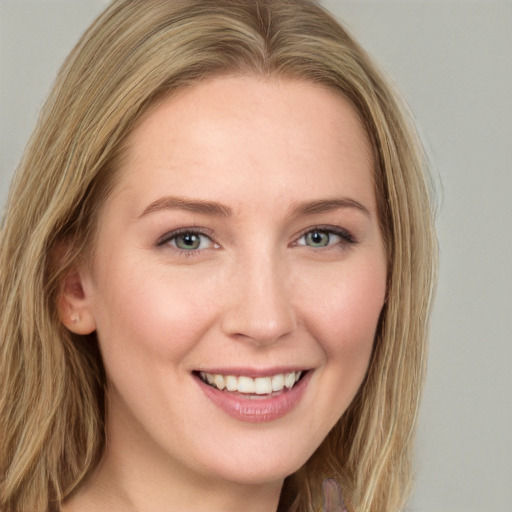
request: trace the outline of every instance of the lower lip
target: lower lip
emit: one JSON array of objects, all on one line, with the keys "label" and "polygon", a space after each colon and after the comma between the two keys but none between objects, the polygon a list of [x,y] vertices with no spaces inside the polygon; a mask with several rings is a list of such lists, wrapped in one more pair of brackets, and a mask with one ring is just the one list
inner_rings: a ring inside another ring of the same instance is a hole
[{"label": "lower lip", "polygon": [[281,393],[266,398],[260,395],[256,395],[255,398],[246,398],[241,394],[222,391],[207,384],[197,377],[196,380],[205,395],[216,405],[231,417],[241,421],[253,423],[261,423],[274,421],[284,416],[294,409],[299,403],[303,396],[311,376],[312,372],[308,371],[304,377],[291,389],[282,391]]}]

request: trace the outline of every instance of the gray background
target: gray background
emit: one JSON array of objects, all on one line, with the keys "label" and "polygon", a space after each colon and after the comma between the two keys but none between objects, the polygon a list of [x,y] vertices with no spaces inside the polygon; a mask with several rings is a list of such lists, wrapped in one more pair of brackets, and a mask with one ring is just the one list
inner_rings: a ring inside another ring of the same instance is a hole
[{"label": "gray background", "polygon": [[[407,510],[421,512],[512,512],[512,277],[512,1],[386,0],[324,0],[324,4],[341,18],[399,86],[416,117],[439,183],[438,229],[441,248],[440,282],[432,322],[429,370],[417,441],[417,484]],[[35,122],[37,112],[64,57],[93,18],[107,4],[107,0],[0,0],[0,206],[4,201],[10,177]]]}]

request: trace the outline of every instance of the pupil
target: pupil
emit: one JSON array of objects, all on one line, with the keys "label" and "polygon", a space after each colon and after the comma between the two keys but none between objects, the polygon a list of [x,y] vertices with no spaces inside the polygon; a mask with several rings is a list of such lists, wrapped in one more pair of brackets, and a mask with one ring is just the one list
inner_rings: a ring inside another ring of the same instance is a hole
[{"label": "pupil", "polygon": [[318,231],[310,233],[310,240],[313,245],[325,245],[328,241],[328,237],[329,236],[324,233]]},{"label": "pupil", "polygon": [[187,248],[196,248],[198,245],[199,239],[197,235],[188,233],[181,236],[181,245]]}]

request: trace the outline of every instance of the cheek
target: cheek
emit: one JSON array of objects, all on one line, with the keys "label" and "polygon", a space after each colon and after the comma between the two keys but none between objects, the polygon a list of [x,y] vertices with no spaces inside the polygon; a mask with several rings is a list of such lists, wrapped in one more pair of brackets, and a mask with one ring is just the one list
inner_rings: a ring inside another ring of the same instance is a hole
[{"label": "cheek", "polygon": [[352,268],[346,269],[334,278],[321,280],[323,286],[316,286],[309,302],[309,318],[310,329],[318,340],[322,340],[323,349],[329,359],[343,359],[344,363],[358,361],[366,365],[369,359],[381,310],[384,304],[386,289],[386,273],[384,265],[363,265]]},{"label": "cheek", "polygon": [[384,302],[386,287],[386,273],[384,265],[358,265],[342,266],[326,271],[323,276],[317,275],[315,281],[317,285],[308,287],[309,293],[303,293],[303,317],[307,323],[306,327],[316,341],[323,354],[323,365],[318,373],[317,382],[322,391],[315,399],[317,405],[324,413],[314,420],[311,430],[314,437],[320,440],[332,428],[349,406],[365,378],[373,347],[376,329]]},{"label": "cheek", "polygon": [[115,273],[111,273],[109,279],[105,281],[105,293],[97,304],[96,313],[99,318],[98,325],[98,333],[105,359],[110,351],[118,353],[122,352],[124,358],[140,358],[139,362],[145,360],[160,361],[179,360],[194,346],[209,327],[208,312],[212,305],[207,283],[203,283],[202,288],[198,290],[197,283],[183,282],[176,278],[170,279],[168,275],[148,272],[129,273],[120,269]]}]

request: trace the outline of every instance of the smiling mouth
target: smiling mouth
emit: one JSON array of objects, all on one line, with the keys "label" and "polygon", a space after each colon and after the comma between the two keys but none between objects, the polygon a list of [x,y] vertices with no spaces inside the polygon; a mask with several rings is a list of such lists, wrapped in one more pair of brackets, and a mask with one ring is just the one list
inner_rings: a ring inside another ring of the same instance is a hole
[{"label": "smiling mouth", "polygon": [[201,371],[195,373],[203,382],[212,387],[219,390],[247,395],[270,395],[292,389],[301,379],[305,375],[306,371],[296,371],[276,374],[271,376],[253,378],[248,376],[237,376],[231,375],[213,374]]}]

